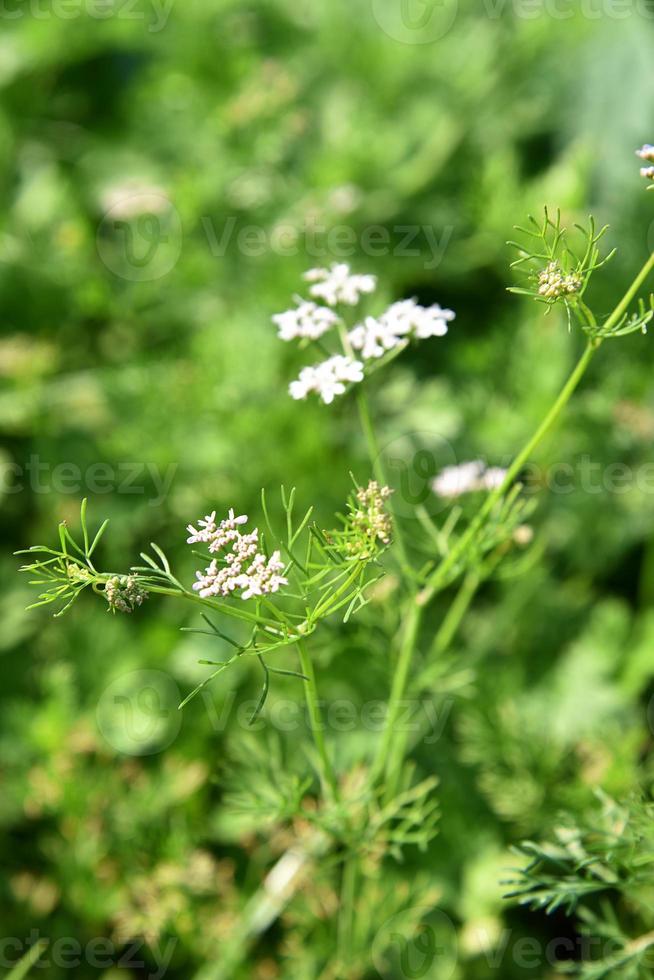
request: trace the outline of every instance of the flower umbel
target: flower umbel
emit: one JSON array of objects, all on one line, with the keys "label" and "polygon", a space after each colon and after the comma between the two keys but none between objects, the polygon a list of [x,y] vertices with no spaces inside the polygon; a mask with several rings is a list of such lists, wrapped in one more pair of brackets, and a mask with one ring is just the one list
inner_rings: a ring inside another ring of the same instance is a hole
[{"label": "flower umbel", "polygon": [[333,263],[329,269],[321,268],[314,268],[305,273],[304,277],[306,281],[312,283],[309,292],[313,297],[321,299],[330,306],[341,304],[353,306],[358,303],[361,295],[373,293],[378,282],[374,275],[366,274],[353,274],[346,263]]},{"label": "flower umbel", "polygon": [[388,351],[397,347],[409,338],[426,339],[436,336],[444,336],[448,330],[448,325],[455,317],[454,311],[443,309],[437,304],[427,308],[420,305],[412,298],[394,303],[378,318],[370,316],[352,329],[348,335],[349,342],[355,350],[359,351],[364,359],[378,358]]},{"label": "flower umbel", "polygon": [[148,598],[148,593],[138,585],[135,576],[130,575],[114,576],[105,581],[104,593],[111,611],[116,612],[131,613]]},{"label": "flower umbel", "polygon": [[247,535],[237,529],[248,521],[247,515],[235,516],[234,510],[230,509],[228,517],[217,524],[215,511],[198,522],[198,530],[190,524],[187,529],[190,533],[188,543],[206,543],[211,554],[220,554],[220,558],[214,558],[204,572],[196,572],[197,581],[192,587],[203,598],[239,594],[243,600],[277,592],[280,587],[287,584],[287,579],[282,575],[284,567],[279,550],[274,552],[268,559],[259,549],[259,532],[257,528]]},{"label": "flower umbel", "polygon": [[549,300],[555,300],[563,296],[569,296],[578,293],[583,285],[580,277],[574,273],[565,274],[558,262],[552,261],[538,274],[538,291],[540,295]]},{"label": "flower umbel", "polygon": [[348,513],[343,519],[343,530],[325,533],[325,539],[342,553],[346,559],[367,561],[382,547],[390,545],[392,538],[392,524],[390,516],[386,509],[386,503],[393,492],[388,486],[380,486],[378,482],[373,480],[368,483],[367,487],[358,487],[348,500]]},{"label": "flower umbel", "polygon": [[312,302],[298,299],[298,307],[273,316],[272,320],[278,327],[278,337],[286,342],[298,338],[305,338],[316,340],[338,323],[339,319],[334,311],[326,307],[320,306]]},{"label": "flower umbel", "polygon": [[352,273],[347,263],[334,264],[328,269],[321,268],[309,270],[303,277],[310,283],[310,294],[328,304],[324,307],[296,296],[296,307],[273,316],[279,338],[286,341],[297,339],[316,342],[333,327],[337,328],[341,342],[341,351],[316,364],[303,367],[299,377],[288,386],[291,397],[297,400],[306,398],[309,393],[317,393],[324,403],[330,404],[336,396],[344,394],[348,385],[362,381],[364,376],[364,364],[354,356],[359,354],[363,361],[380,358],[394,349],[399,354],[410,340],[444,336],[455,313],[436,304],[426,308],[413,299],[402,300],[393,304],[379,317],[369,316],[349,329],[344,316],[337,315],[331,307],[341,304],[354,307],[363,295],[375,291],[377,281],[374,275]]},{"label": "flower umbel", "polygon": [[448,499],[455,499],[464,494],[476,491],[492,491],[503,484],[507,471],[499,467],[487,468],[482,460],[477,460],[457,465],[447,467],[438,474],[431,483],[432,489],[438,496]]},{"label": "flower umbel", "polygon": [[325,404],[330,404],[336,396],[345,393],[347,384],[363,381],[363,364],[359,361],[345,355],[335,355],[325,361],[313,366],[309,366],[302,369],[298,379],[289,384],[289,393],[295,400],[304,399],[311,392],[317,393]]}]

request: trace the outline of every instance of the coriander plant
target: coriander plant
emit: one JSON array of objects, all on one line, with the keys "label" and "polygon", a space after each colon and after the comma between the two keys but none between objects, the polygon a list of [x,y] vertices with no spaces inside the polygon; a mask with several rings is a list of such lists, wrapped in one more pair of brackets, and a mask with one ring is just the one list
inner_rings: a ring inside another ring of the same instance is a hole
[{"label": "coriander plant", "polygon": [[[228,644],[230,656],[205,662],[207,677],[183,699],[181,709],[209,684],[224,683],[230,667],[242,658],[254,658],[261,672],[261,693],[251,723],[264,711],[270,688],[279,674],[293,678],[306,701],[314,742],[315,779],[283,785],[283,773],[269,799],[245,768],[237,796],[239,806],[270,807],[290,821],[300,813],[302,798],[311,790],[314,804],[301,812],[308,826],[281,889],[265,883],[245,909],[210,976],[229,977],[245,957],[249,945],[282,913],[303,865],[319,861],[340,897],[330,923],[322,978],[364,976],[369,960],[370,944],[384,919],[407,912],[402,928],[409,933],[419,927],[411,908],[430,909],[438,899],[428,881],[417,880],[402,894],[386,896],[374,875],[385,859],[401,859],[409,847],[425,847],[438,828],[436,779],[416,780],[409,761],[411,746],[399,720],[403,700],[429,691],[448,650],[481,585],[500,570],[506,559],[537,547],[528,521],[534,507],[523,492],[521,474],[537,446],[551,431],[604,342],[645,330],[654,315],[654,297],[640,295],[654,264],[652,254],[608,316],[594,310],[588,293],[592,280],[612,256],[600,248],[607,229],[589,223],[566,230],[559,212],[546,211],[520,228],[513,266],[525,281],[510,289],[552,309],[564,308],[569,328],[583,337],[583,350],[573,370],[535,430],[505,469],[476,460],[445,468],[433,478],[432,491],[444,506],[439,520],[418,504],[410,520],[399,506],[379,443],[369,384],[411,345],[447,334],[455,319],[454,311],[404,298],[382,310],[375,304],[376,276],[356,273],[343,263],[305,273],[306,295],[297,295],[291,308],[272,317],[281,342],[296,342],[307,361],[289,387],[291,399],[317,398],[329,407],[336,399],[353,398],[369,454],[369,472],[352,475],[352,491],[330,528],[317,522],[311,502],[299,503],[295,490],[282,488],[277,501],[262,492],[258,527],[236,509],[216,511],[188,524],[187,541],[199,563],[195,582],[180,581],[163,551],[153,542],[138,563],[123,571],[101,568],[97,557],[108,522],[91,531],[84,499],[78,532],[61,523],[58,546],[31,546],[24,569],[41,591],[36,605],[54,605],[60,617],[83,592],[96,593],[112,613],[137,613],[143,603],[159,597],[194,604],[199,618],[192,630]],[[325,733],[312,645],[314,634],[357,616],[389,576],[397,583],[396,644],[383,652],[392,667],[383,729],[365,769],[346,770],[338,764]],[[626,874],[644,874],[632,847],[606,833],[594,838],[580,831],[554,845],[523,845],[531,860],[512,892],[523,904],[572,909],[598,891],[620,888]],[[619,931],[626,976],[637,976],[642,955],[654,941]],[[426,618],[436,596],[449,595],[449,609],[434,631]],[[636,837],[650,812],[641,803],[629,825]],[[279,666],[278,654],[284,650],[297,653],[294,669]],[[605,970],[585,964],[586,978],[613,975],[610,962]],[[654,148],[645,145],[638,156],[652,163]],[[648,181],[654,180],[653,166],[640,171]]]}]

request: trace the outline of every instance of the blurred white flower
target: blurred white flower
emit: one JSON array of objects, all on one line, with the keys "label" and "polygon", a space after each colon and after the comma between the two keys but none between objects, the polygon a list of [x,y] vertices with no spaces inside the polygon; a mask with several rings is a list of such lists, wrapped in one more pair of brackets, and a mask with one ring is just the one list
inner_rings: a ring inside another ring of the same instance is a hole
[{"label": "blurred white flower", "polygon": [[361,356],[365,359],[378,358],[401,343],[402,338],[383,317],[378,319],[370,316],[365,319],[363,323],[354,327],[348,334],[349,342],[354,349],[361,352]]},{"label": "blurred white flower", "polygon": [[432,480],[432,490],[438,495],[444,498],[453,499],[469,492],[483,490],[489,491],[501,486],[508,472],[498,467],[487,468],[482,460],[477,460],[457,465],[447,467]]},{"label": "blurred white flower", "polygon": [[289,391],[291,397],[297,400],[306,398],[309,393],[313,392],[317,393],[325,404],[329,404],[333,401],[335,396],[343,394],[346,389],[346,384],[359,382],[363,380],[363,363],[348,356],[336,355],[316,365],[303,368],[300,373],[299,378],[290,384]]},{"label": "blurred white flower", "polygon": [[268,558],[259,551],[259,531],[255,528],[250,534],[242,534],[237,528],[248,520],[246,516],[236,516],[231,509],[227,518],[216,525],[215,512],[198,521],[199,530],[190,525],[188,543],[204,543],[209,545],[209,552],[222,554],[219,559],[214,558],[204,572],[197,572],[193,588],[204,598],[215,596],[225,597],[237,592],[241,592],[241,598],[245,600],[252,597],[277,592],[280,587],[287,584],[287,580],[281,573],[285,570],[278,550]]},{"label": "blurred white flower", "polygon": [[490,491],[499,487],[503,484],[508,471],[500,467],[489,467],[483,474],[481,478],[481,488]]},{"label": "blurred white flower", "polygon": [[271,318],[278,328],[278,337],[285,341],[301,338],[317,339],[339,322],[338,316],[328,307],[321,306],[309,301],[303,301],[297,298],[298,307],[275,315]]},{"label": "blurred white flower", "polygon": [[105,187],[101,194],[101,203],[104,213],[110,213],[115,218],[129,219],[144,214],[162,214],[171,207],[170,199],[162,187],[139,179],[133,178]]},{"label": "blurred white flower", "polygon": [[304,274],[304,279],[312,284],[309,291],[313,297],[321,299],[332,307],[340,303],[353,306],[358,303],[361,295],[374,292],[377,282],[376,276],[366,274],[353,274],[346,263],[333,263],[329,269],[321,268],[314,268]]},{"label": "blurred white flower", "polygon": [[421,306],[413,298],[394,303],[379,318],[367,317],[363,323],[354,327],[347,336],[354,349],[360,351],[364,359],[379,358],[387,351],[397,347],[406,338],[412,336],[419,339],[425,339],[435,336],[444,336],[448,330],[448,325],[455,317],[454,311],[443,309],[437,304],[427,308]]},{"label": "blurred white flower", "polygon": [[650,162],[654,163],[654,145],[646,144],[636,151],[636,155],[642,159]]}]

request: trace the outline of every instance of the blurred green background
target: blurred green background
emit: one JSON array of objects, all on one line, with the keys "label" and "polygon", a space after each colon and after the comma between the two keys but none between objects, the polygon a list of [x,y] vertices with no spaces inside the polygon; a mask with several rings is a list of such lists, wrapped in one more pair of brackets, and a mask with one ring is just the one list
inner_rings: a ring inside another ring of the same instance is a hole
[{"label": "blurred green background", "polygon": [[[152,600],[133,617],[108,616],[102,602],[84,598],[63,621],[23,609],[33,597],[16,572],[15,549],[54,540],[58,520],[76,521],[81,497],[88,496],[91,520],[111,517],[103,565],[122,571],[152,539],[168,550],[185,582],[194,576],[183,529],[200,514],[233,506],[259,520],[259,490],[287,484],[328,523],[349,489],[349,468],[364,480],[368,467],[351,402],[295,404],[285,392],[303,357],[277,340],[269,316],[287,307],[305,268],[340,259],[379,275],[386,300],[412,296],[457,310],[451,334],[407,354],[372,390],[383,443],[422,431],[447,440],[459,457],[506,462],[549,405],[582,343],[561,320],[508,295],[511,227],[546,204],[561,207],[567,224],[594,213],[620,252],[592,287],[596,311],[608,312],[654,245],[654,200],[643,193],[633,149],[654,136],[651,6],[446,3],[409,10],[390,0],[259,0],[41,4],[5,3],[0,19],[0,411],[3,538],[0,722],[1,920],[3,937],[108,938],[116,954],[96,965],[83,956],[75,977],[147,976],[172,938],[171,979],[211,975],[249,897],[302,827],[267,805],[230,806],[230,794],[276,784],[280,770],[307,775],[305,725],[284,733],[268,720],[249,733],[238,707],[257,696],[259,677],[245,664],[178,716],[172,708],[207,671],[196,662],[213,650],[178,627],[196,623],[187,608]],[[568,493],[541,492],[535,522],[544,556],[518,577],[492,582],[482,591],[434,688],[433,704],[448,715],[441,738],[414,750],[418,773],[440,777],[441,828],[426,857],[406,852],[406,865],[383,865],[380,889],[401,891],[419,870],[439,890],[439,904],[456,928],[459,950],[448,978],[547,977],[553,969],[540,959],[531,968],[509,954],[518,938],[574,935],[575,924],[509,908],[501,899],[512,842],[549,831],[561,808],[582,813],[598,785],[621,798],[647,779],[652,746],[647,707],[654,688],[654,497],[632,478],[620,492],[582,486],[583,459],[605,468],[619,460],[637,475],[650,462],[654,428],[654,358],[650,338],[638,335],[603,349],[564,422],[537,454],[543,476],[563,461],[576,463]],[[232,975],[265,980],[326,976],[334,888],[317,874]],[[322,695],[363,704],[388,690],[390,613],[381,600],[359,622],[318,642],[316,656]],[[374,732],[329,731],[341,767],[367,757]],[[152,705],[134,699],[142,677],[147,670],[161,725],[152,730]],[[302,702],[297,684],[279,679],[270,699]],[[134,936],[146,966],[116,965]],[[485,954],[505,929],[511,933],[498,967]],[[72,968],[50,962],[47,977],[70,976]],[[16,953],[3,945],[3,970]]]}]

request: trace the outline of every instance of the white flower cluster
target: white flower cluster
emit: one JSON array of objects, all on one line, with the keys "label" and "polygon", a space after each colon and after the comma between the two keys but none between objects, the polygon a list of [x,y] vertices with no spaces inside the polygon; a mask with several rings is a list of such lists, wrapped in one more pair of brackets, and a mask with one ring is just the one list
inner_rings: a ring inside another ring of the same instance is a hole
[{"label": "white flower cluster", "polygon": [[192,587],[203,598],[218,596],[226,597],[239,591],[243,600],[276,592],[280,587],[287,584],[287,579],[281,574],[285,569],[278,550],[268,558],[259,551],[258,529],[244,535],[238,528],[249,520],[245,515],[235,516],[234,510],[230,509],[228,517],[217,524],[215,511],[198,522],[198,528],[188,524],[189,536],[187,540],[189,544],[200,543],[208,545],[209,553],[222,554],[220,559],[213,559],[204,573],[196,572],[197,581]]},{"label": "white flower cluster", "polygon": [[[350,330],[343,342],[343,353],[332,356],[320,363],[303,368],[298,378],[289,385],[290,396],[297,400],[306,398],[309,393],[316,393],[326,405],[346,391],[347,385],[363,381],[364,361],[380,357],[386,352],[406,343],[410,338],[423,339],[446,334],[449,322],[455,318],[454,312],[436,305],[425,308],[412,299],[395,302],[378,318],[370,316]],[[272,317],[281,340],[306,339],[316,341],[335,326],[344,335],[346,329],[342,318],[332,308],[340,305],[356,306],[363,295],[373,293],[377,284],[376,276],[366,274],[354,274],[346,263],[336,263],[327,268],[310,269],[303,277],[310,285],[311,301],[296,297],[296,307]],[[361,360],[356,359],[352,352],[360,352]],[[320,305],[313,300],[319,300],[328,305]]]},{"label": "white flower cluster", "polygon": [[304,274],[304,279],[312,284],[309,291],[313,297],[321,299],[330,306],[341,304],[352,306],[356,305],[362,295],[374,292],[378,281],[374,275],[366,274],[352,274],[349,266],[345,263],[334,263],[329,269],[319,268],[312,269]]},{"label": "white flower cluster", "polygon": [[502,485],[507,474],[506,470],[499,467],[487,468],[482,460],[477,460],[458,465],[447,467],[432,480],[432,489],[438,496],[449,499],[454,499],[466,493],[474,491],[491,491]]},{"label": "white flower cluster", "polygon": [[338,316],[329,308],[296,298],[298,304],[296,308],[277,314],[272,317],[273,322],[277,325],[279,338],[285,341],[289,341],[299,338],[318,339],[332,327],[339,322]]},{"label": "white flower cluster", "polygon": [[356,383],[363,380],[363,364],[359,361],[344,355],[334,355],[325,361],[313,366],[309,366],[302,369],[298,379],[292,382],[289,387],[289,391],[294,400],[303,399],[311,392],[317,393],[325,404],[329,404],[333,401],[335,396],[343,394],[348,383]]},{"label": "white flower cluster", "polygon": [[413,298],[393,303],[384,314],[377,318],[369,316],[360,324],[354,327],[348,335],[351,346],[360,353],[364,359],[379,358],[411,337],[422,339],[438,336],[444,336],[448,330],[448,325],[455,317],[454,311],[443,309],[437,304],[427,308],[419,305]]}]

